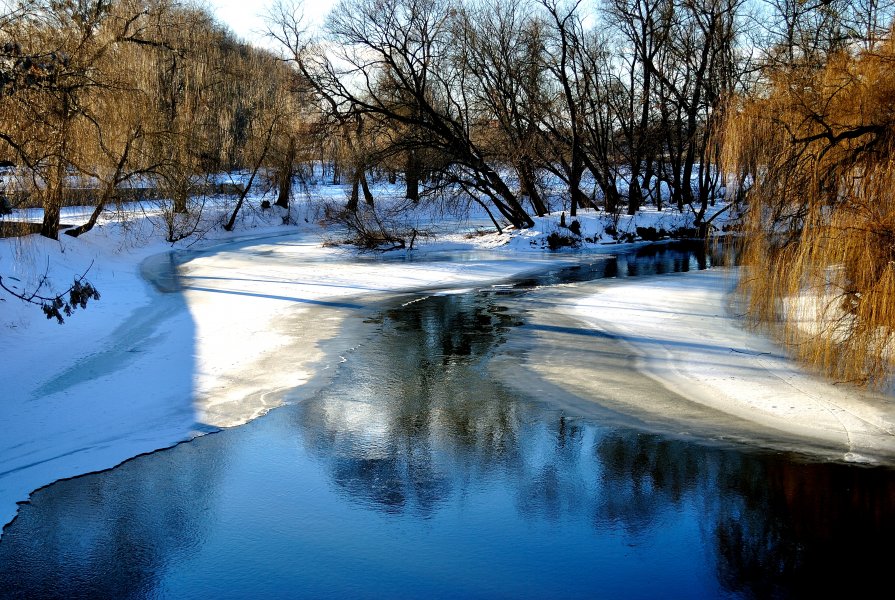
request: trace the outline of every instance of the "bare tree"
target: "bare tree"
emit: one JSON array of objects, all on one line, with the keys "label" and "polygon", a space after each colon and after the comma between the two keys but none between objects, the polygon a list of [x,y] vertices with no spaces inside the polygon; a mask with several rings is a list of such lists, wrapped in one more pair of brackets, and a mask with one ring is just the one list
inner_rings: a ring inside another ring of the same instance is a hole
[{"label": "bare tree", "polygon": [[442,0],[349,0],[341,4],[331,15],[327,28],[333,56],[329,58],[308,51],[308,45],[292,45],[294,62],[339,119],[355,114],[373,121],[386,122],[395,129],[405,129],[414,134],[402,138],[403,148],[392,147],[392,152],[402,151],[412,153],[419,138],[426,137],[425,146],[452,158],[453,177],[486,196],[502,215],[518,228],[534,224],[500,173],[500,169],[472,134],[479,117],[465,87],[469,75],[464,65],[453,60],[453,21],[456,17],[456,7]]},{"label": "bare tree", "polygon": [[547,206],[540,193],[536,169],[539,158],[538,145],[541,137],[539,127],[543,109],[542,90],[544,85],[541,56],[543,42],[542,23],[532,15],[531,4],[523,0],[504,2],[488,0],[479,4],[463,8],[455,22],[456,58],[469,73],[466,87],[484,122],[479,136],[492,147],[489,154],[499,156],[514,168],[519,181],[520,195],[528,198],[535,213],[541,216],[547,213]]},{"label": "bare tree", "polygon": [[557,153],[555,159],[562,167],[561,177],[567,182],[570,195],[570,215],[576,217],[578,207],[588,205],[588,199],[580,188],[586,160],[585,145],[585,115],[581,100],[588,95],[586,71],[576,68],[582,60],[583,27],[579,10],[581,0],[576,1],[568,6],[562,6],[558,0],[541,0],[547,11],[552,32],[552,41],[548,47],[545,65],[559,86],[561,102],[556,104],[553,117],[545,121],[550,137],[556,140],[562,140],[569,154]]}]

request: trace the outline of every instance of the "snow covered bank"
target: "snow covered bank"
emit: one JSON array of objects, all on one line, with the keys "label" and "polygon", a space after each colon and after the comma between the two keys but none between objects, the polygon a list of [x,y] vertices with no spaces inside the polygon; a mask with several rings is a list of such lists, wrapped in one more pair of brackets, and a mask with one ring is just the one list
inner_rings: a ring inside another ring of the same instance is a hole
[{"label": "snow covered bank", "polygon": [[743,329],[742,321],[733,314],[727,304],[736,273],[723,268],[684,275],[668,275],[616,283],[601,282],[592,286],[586,296],[565,307],[567,311],[593,328],[607,332],[633,349],[643,371],[677,395],[710,409],[789,435],[814,441],[823,446],[840,449],[845,461],[895,460],[895,405],[891,397],[825,381],[802,370],[765,336]]},{"label": "snow covered bank", "polygon": [[26,282],[28,268],[40,272],[50,264],[49,275],[64,281],[90,267],[89,278],[100,290],[104,298],[79,311],[62,326],[43,318],[36,308],[4,297],[0,343],[0,387],[3,391],[0,414],[0,523],[7,523],[15,514],[15,502],[25,500],[31,491],[60,478],[108,467],[136,455],[189,438],[196,423],[191,405],[183,396],[190,388],[189,371],[193,345],[191,323],[181,297],[156,295],[139,276],[138,265],[147,252],[162,250],[158,247],[115,253],[101,236],[56,242],[33,236],[21,241],[6,241],[0,248],[0,265],[13,263],[25,271],[20,278]]}]

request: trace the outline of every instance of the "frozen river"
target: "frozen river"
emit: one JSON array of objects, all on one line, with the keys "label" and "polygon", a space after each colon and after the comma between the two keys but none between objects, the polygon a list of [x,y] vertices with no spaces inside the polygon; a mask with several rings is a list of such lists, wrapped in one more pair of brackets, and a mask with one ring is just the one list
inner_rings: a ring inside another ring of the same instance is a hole
[{"label": "frozen river", "polygon": [[[549,313],[545,298],[571,292],[600,277],[634,277],[709,267],[712,260],[697,249],[676,246],[582,259],[577,267],[555,266],[510,284],[436,293],[403,294],[360,306],[317,305],[288,326],[311,329],[338,315],[341,333],[324,346],[333,367],[315,375],[318,383],[285,393],[289,403],[251,422],[128,461],[114,469],[55,483],[35,493],[0,539],[0,597],[221,598],[270,597],[585,597],[642,598],[850,596],[888,584],[889,544],[895,536],[895,472],[891,468],[850,465],[732,418],[692,405],[638,371],[627,348],[612,336],[581,330]],[[654,411],[630,411],[619,398],[677,408],[667,420]],[[252,377],[291,369],[288,350],[281,360],[258,365]],[[576,393],[575,389],[603,390],[604,403]],[[551,358],[551,377],[532,367]]]}]

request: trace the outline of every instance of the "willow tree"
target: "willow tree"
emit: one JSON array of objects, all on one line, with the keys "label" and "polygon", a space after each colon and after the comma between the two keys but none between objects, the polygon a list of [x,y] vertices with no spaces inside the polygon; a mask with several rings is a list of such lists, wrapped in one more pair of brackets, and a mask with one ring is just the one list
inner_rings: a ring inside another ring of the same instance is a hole
[{"label": "willow tree", "polygon": [[[97,111],[105,96],[121,91],[113,72],[116,52],[131,34],[137,18],[133,12],[125,16],[121,11],[115,11],[108,0],[77,2],[67,1],[26,3],[14,18],[0,20],[4,51],[2,72],[3,92],[0,96],[0,142],[30,180],[30,195],[44,209],[40,234],[54,239],[58,236],[61,209],[70,193],[72,174],[91,175],[96,165],[95,154],[90,150],[102,145],[101,116]],[[136,8],[128,4],[123,10]]]},{"label": "willow tree", "polygon": [[765,94],[737,102],[726,123],[724,151],[727,165],[749,172],[752,183],[746,195],[749,207],[744,226],[744,259],[748,267],[741,283],[750,316],[761,323],[782,322],[784,334],[805,361],[840,379],[880,385],[892,371],[895,340],[895,133],[895,44],[891,38],[872,50],[845,50],[829,55],[822,67],[814,61],[796,61],[770,73]]}]

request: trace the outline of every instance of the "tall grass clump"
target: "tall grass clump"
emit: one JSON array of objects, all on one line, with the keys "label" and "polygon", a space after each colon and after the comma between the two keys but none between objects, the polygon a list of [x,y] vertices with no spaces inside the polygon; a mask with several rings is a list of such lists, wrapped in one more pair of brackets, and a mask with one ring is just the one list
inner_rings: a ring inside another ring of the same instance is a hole
[{"label": "tall grass clump", "polygon": [[743,225],[743,259],[745,267],[740,288],[748,316],[757,324],[775,324],[803,361],[838,379],[881,387],[893,372],[895,339],[895,104],[895,45],[890,38],[869,51],[841,52],[822,65],[792,64],[769,73],[765,94],[732,100],[723,134],[723,158],[729,172],[739,173],[746,186],[747,209]]}]

